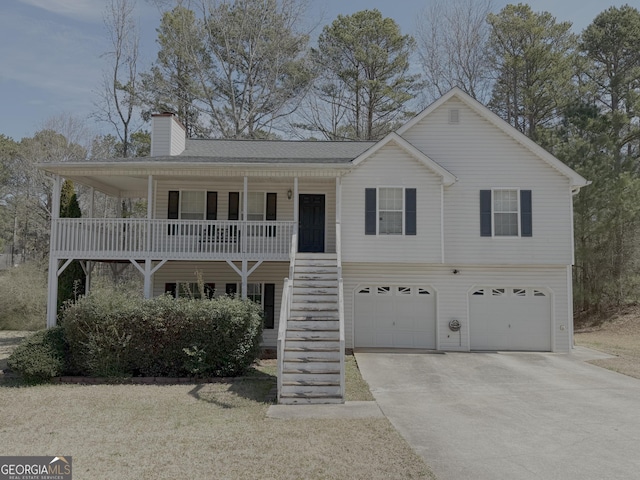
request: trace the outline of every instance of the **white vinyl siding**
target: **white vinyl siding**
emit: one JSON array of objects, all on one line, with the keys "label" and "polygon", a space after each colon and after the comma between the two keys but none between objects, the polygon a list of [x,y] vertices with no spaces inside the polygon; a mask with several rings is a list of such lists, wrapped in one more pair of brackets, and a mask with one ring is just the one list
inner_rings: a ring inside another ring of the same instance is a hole
[{"label": "white vinyl siding", "polygon": [[[416,160],[392,142],[381,149],[344,177],[342,181],[342,212],[341,225],[342,229],[343,261],[362,262],[378,261],[383,262],[410,262],[441,263],[441,179],[424,165]],[[417,197],[416,214],[417,235],[365,235],[365,190],[368,188],[387,187],[401,187],[405,192],[407,188],[415,188]]]},{"label": "white vinyl siding", "polygon": [[[375,285],[403,286],[408,285],[427,285],[434,290],[436,296],[437,336],[439,350],[454,351],[468,351],[470,347],[469,340],[469,313],[468,300],[473,288],[503,288],[510,286],[527,289],[534,288],[542,289],[550,294],[552,322],[551,326],[552,350],[558,352],[569,352],[571,347],[570,340],[570,328],[572,324],[566,266],[551,267],[519,266],[514,267],[454,265],[460,273],[452,274],[453,266],[405,264],[347,263],[343,265],[344,292],[345,330],[347,347],[353,347],[354,330],[353,319],[356,287]],[[452,319],[457,319],[461,324],[460,332],[452,332],[448,326]]]},{"label": "white vinyl siding", "polygon": [[[241,280],[239,275],[225,262],[193,262],[173,261],[165,264],[155,273],[153,281],[153,291],[154,297],[163,294],[166,283],[192,283],[196,281],[199,274],[206,283],[215,283],[215,296],[225,295],[225,288],[227,283],[233,283],[238,285],[237,295],[241,294],[240,288]],[[263,287],[265,283],[273,283],[275,286],[274,329],[264,329],[262,345],[266,347],[275,347],[277,343],[277,337],[283,282],[284,278],[288,276],[289,266],[287,262],[264,262],[249,276],[248,283],[254,299],[258,298],[258,287],[260,291],[260,302],[263,302]]]},{"label": "white vinyl siding", "polygon": [[[572,233],[571,211],[572,197],[568,179],[454,97],[402,135],[405,139],[456,176],[459,180],[450,187],[445,187],[444,228],[445,263],[504,265],[523,263],[542,265],[567,265],[572,263]],[[480,241],[479,191],[484,189],[513,189],[533,191],[533,237],[504,237],[499,241]],[[449,123],[448,113],[451,108],[460,108],[460,123],[453,128]]]}]

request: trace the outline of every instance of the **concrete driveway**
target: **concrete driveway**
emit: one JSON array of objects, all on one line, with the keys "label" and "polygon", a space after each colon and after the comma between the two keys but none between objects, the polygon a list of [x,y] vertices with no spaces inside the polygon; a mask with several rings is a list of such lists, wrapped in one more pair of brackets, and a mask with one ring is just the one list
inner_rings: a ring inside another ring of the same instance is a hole
[{"label": "concrete driveway", "polygon": [[512,353],[355,353],[358,365],[379,406],[400,433],[432,468],[439,480],[556,479],[569,480],[640,479],[640,381],[585,363],[589,359],[607,357],[592,350],[577,348],[573,354]]}]

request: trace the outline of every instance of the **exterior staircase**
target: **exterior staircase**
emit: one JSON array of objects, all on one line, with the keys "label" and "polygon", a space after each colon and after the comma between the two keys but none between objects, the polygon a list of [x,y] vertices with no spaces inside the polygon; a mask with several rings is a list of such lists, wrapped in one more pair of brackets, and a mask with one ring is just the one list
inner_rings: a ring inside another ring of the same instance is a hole
[{"label": "exterior staircase", "polygon": [[344,380],[344,353],[340,338],[340,317],[338,263],[336,254],[321,254],[299,253],[295,255],[290,303],[290,307],[284,344],[284,354],[281,375],[281,389],[279,393],[279,404],[343,403]]}]

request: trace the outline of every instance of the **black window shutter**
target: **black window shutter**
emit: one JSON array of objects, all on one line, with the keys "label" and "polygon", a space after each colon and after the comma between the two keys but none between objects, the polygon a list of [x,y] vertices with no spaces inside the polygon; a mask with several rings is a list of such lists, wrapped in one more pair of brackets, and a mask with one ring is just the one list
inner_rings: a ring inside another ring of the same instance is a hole
[{"label": "black window shutter", "polygon": [[204,293],[206,298],[211,299],[214,297],[215,291],[215,283],[205,283],[204,286]]},{"label": "black window shutter", "polygon": [[481,236],[485,236],[492,237],[492,204],[491,206],[492,199],[491,190],[480,190],[480,232]]},{"label": "black window shutter", "polygon": [[169,293],[171,296],[175,298],[176,297],[177,289],[177,283],[173,282],[175,283],[165,283],[165,293]]},{"label": "black window shutter", "polygon": [[[276,221],[277,217],[277,193],[266,193],[266,221]],[[276,237],[276,226],[271,226],[266,229],[266,236],[271,237]]]},{"label": "black window shutter", "polygon": [[206,215],[206,220],[217,220],[217,192],[207,191]]},{"label": "black window shutter", "polygon": [[521,237],[532,237],[532,190],[521,190],[520,193],[521,222]]},{"label": "black window shutter", "polygon": [[377,219],[376,196],[376,188],[365,188],[365,235],[376,235],[377,231]]},{"label": "black window shutter", "polygon": [[274,327],[275,301],[275,284],[269,283],[264,283],[264,328],[271,329],[275,328]]},{"label": "black window shutter", "polygon": [[240,196],[239,192],[229,192],[228,220],[239,220],[239,202]]},{"label": "black window shutter", "polygon": [[277,193],[266,193],[266,221],[275,221],[277,216]]},{"label": "black window shutter", "polygon": [[167,219],[179,219],[179,191],[168,191],[168,208]]},{"label": "black window shutter", "polygon": [[[168,206],[167,219],[179,219],[179,198],[180,196],[179,191],[168,191]],[[168,235],[175,235],[177,232],[177,225],[168,225]]]},{"label": "black window shutter", "polygon": [[416,217],[417,199],[417,192],[415,188],[406,188],[405,191],[405,235],[416,235],[417,233]]},{"label": "black window shutter", "polygon": [[237,284],[235,283],[226,283],[225,288],[225,293],[228,295],[233,296],[237,294]]}]

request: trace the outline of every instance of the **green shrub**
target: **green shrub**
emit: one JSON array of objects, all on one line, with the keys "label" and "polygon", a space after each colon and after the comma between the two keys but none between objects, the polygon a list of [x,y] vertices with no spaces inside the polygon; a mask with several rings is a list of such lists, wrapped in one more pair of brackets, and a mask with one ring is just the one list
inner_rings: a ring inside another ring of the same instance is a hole
[{"label": "green shrub", "polygon": [[38,331],[23,341],[13,352],[8,360],[9,367],[18,373],[27,381],[43,381],[64,374],[66,370],[67,345],[64,336],[64,330],[60,327],[55,327],[50,329]]},{"label": "green shrub", "polygon": [[228,376],[242,374],[259,354],[259,342],[262,331],[262,316],[259,306],[252,302],[223,297],[212,300],[175,299],[167,295],[147,300],[119,291],[104,291],[80,299],[63,312],[63,326],[71,353],[70,366],[76,373],[97,376],[141,375],[146,376],[182,376],[186,375],[209,376]]}]

